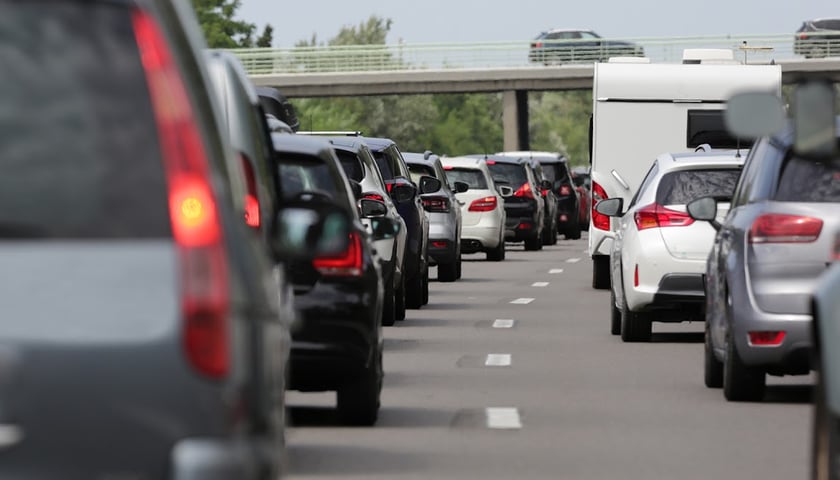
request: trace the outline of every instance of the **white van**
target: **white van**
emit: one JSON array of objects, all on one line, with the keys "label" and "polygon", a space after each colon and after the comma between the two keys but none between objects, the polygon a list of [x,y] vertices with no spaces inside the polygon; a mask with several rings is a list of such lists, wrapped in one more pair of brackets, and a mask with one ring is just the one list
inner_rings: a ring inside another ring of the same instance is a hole
[{"label": "white van", "polygon": [[594,206],[601,199],[619,197],[628,205],[645,174],[660,153],[692,152],[700,145],[708,144],[715,148],[738,148],[738,142],[727,134],[723,120],[724,103],[734,94],[744,91],[768,91],[781,95],[781,66],[774,65],[706,64],[648,64],[635,63],[598,63],[594,64],[593,111],[590,135],[592,206],[589,235],[589,252],[593,260],[592,288],[605,289],[610,287],[609,257],[612,241],[612,231],[610,218],[596,212]]}]

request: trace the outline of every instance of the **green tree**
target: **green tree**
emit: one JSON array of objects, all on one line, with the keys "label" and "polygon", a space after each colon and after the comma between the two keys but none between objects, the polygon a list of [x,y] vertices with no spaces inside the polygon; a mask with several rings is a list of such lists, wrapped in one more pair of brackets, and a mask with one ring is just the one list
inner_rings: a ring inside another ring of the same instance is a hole
[{"label": "green tree", "polygon": [[255,42],[253,37],[257,28],[254,24],[235,19],[236,12],[241,5],[241,0],[192,0],[193,6],[205,36],[207,44],[210,48],[238,48],[260,46],[270,46],[272,39],[273,28],[267,24],[260,38]]},{"label": "green tree", "polygon": [[529,96],[529,111],[530,115],[529,130],[531,146],[534,150],[553,151],[561,152],[567,155],[573,165],[589,165],[589,120],[592,110],[592,95],[590,90],[574,90],[559,92],[532,92]]}]

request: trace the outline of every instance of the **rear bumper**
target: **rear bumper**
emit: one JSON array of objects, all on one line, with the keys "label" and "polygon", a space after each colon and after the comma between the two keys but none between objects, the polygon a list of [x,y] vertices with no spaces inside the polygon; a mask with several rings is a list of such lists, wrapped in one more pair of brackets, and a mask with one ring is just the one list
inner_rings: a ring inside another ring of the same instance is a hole
[{"label": "rear bumper", "polygon": [[429,242],[428,252],[433,264],[448,264],[457,261],[458,257],[458,249],[456,243],[449,239],[439,239],[431,238]]},{"label": "rear bumper", "polygon": [[498,247],[501,237],[502,225],[492,225],[490,226],[463,226],[462,229],[461,241],[462,253],[474,253]]},{"label": "rear bumper", "polygon": [[519,208],[514,217],[509,211],[507,218],[505,228],[505,239],[512,241],[522,241],[534,238],[538,236],[540,231],[541,226],[535,211],[531,212],[525,212]]}]

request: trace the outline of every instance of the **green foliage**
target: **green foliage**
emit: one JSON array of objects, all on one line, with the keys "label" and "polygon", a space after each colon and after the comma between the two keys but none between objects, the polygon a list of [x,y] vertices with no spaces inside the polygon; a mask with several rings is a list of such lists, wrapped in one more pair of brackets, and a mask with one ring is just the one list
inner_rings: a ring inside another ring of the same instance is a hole
[{"label": "green foliage", "polygon": [[213,48],[245,48],[257,46],[271,46],[273,28],[268,24],[257,41],[253,39],[257,27],[253,24],[235,19],[236,10],[241,6],[241,0],[192,0],[193,6],[205,36],[208,47]]},{"label": "green foliage", "polygon": [[573,165],[588,165],[589,161],[588,142],[589,120],[592,110],[592,97],[591,90],[576,90],[559,92],[530,92],[529,97],[529,109],[530,117],[529,132],[532,150],[557,151],[565,153]]}]

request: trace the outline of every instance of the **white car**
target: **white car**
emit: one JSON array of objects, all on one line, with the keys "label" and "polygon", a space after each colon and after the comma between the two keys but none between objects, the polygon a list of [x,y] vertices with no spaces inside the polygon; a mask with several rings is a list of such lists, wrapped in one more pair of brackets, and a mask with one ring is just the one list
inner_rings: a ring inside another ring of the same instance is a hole
[{"label": "white car", "polygon": [[621,335],[623,341],[650,341],[652,321],[677,322],[688,320],[703,321],[703,307],[705,300],[703,276],[707,259],[715,238],[715,229],[707,222],[694,221],[686,212],[686,205],[694,199],[707,196],[715,197],[719,202],[718,208],[719,220],[725,216],[747,152],[706,150],[701,152],[677,154],[663,154],[656,159],[624,214],[622,198],[605,200],[597,207],[599,212],[617,220],[610,257],[611,289],[611,333]]},{"label": "white car", "polygon": [[504,237],[506,216],[503,197],[512,195],[512,189],[507,186],[496,186],[485,160],[465,157],[442,157],[441,161],[449,183],[460,182],[466,183],[469,187],[468,191],[456,194],[462,213],[461,253],[470,253],[485,252],[489,261],[502,261],[505,257],[505,244]]}]

